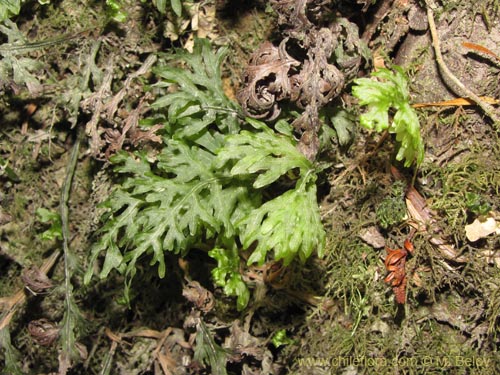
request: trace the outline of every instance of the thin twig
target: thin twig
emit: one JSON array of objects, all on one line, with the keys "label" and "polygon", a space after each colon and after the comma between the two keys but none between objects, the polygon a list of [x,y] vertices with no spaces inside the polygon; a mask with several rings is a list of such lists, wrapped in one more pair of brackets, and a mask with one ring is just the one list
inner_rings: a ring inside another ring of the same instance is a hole
[{"label": "thin twig", "polygon": [[440,42],[434,20],[434,14],[433,10],[436,6],[433,0],[426,0],[427,16],[432,38],[433,47],[435,51],[436,61],[440,70],[443,80],[449,88],[459,96],[470,99],[477,104],[490,119],[494,122],[494,126],[498,129],[500,129],[500,120],[494,112],[494,108],[490,105],[486,103],[477,95],[465,86],[448,68],[443,59],[441,52]]}]

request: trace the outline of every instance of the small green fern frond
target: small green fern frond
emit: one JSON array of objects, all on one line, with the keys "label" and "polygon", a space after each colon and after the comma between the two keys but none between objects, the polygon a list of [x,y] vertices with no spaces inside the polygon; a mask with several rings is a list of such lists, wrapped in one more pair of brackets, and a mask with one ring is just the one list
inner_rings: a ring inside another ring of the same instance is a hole
[{"label": "small green fern frond", "polygon": [[263,123],[253,119],[247,119],[247,122],[253,126],[258,131],[251,132],[244,130],[238,134],[227,137],[225,147],[218,152],[218,165],[223,165],[229,160],[237,160],[231,170],[231,175],[235,176],[247,174],[257,176],[253,184],[253,188],[261,188],[272,183],[288,172],[296,168],[298,169],[300,174],[304,174],[313,167],[311,162],[300,152],[298,151],[292,138],[282,135],[277,134]]},{"label": "small green fern frond", "polygon": [[[133,162],[131,157],[124,159],[122,155],[114,160],[125,163],[114,168],[119,172],[132,174],[112,195],[105,205],[112,211],[102,231],[104,234],[92,252],[91,261],[95,260],[102,251],[106,250],[106,257],[101,275],[104,279],[113,268],[131,273],[138,259],[144,254],[153,254],[151,264],[159,263],[158,273],[162,278],[165,274],[164,251],[183,253],[194,243],[202,238],[211,238],[215,233],[234,237],[235,231],[232,221],[232,217],[241,217],[242,213],[235,212],[240,204],[248,202],[246,189],[240,184],[234,182],[230,184],[223,170],[215,170],[211,168],[216,156],[198,147],[190,147],[183,143],[175,140],[168,140],[158,159],[157,167],[154,171],[145,167],[145,155],[136,154],[138,160]],[[120,252],[119,248],[124,248],[124,253]],[[86,281],[91,277],[88,272]],[[138,169],[133,168],[134,162]]]},{"label": "small green fern frond", "polygon": [[203,39],[196,40],[193,53],[182,50],[167,56],[167,61],[171,62],[182,61],[184,67],[174,67],[166,65],[155,69],[155,73],[163,80],[156,85],[160,87],[174,87],[173,92],[158,99],[152,104],[152,108],[158,109],[167,108],[168,120],[173,129],[172,137],[183,139],[187,138],[194,139],[210,125],[216,125],[219,131],[225,134],[235,134],[241,129],[236,115],[239,110],[238,106],[226,97],[223,88],[221,77],[221,66],[228,52],[227,48],[221,48],[213,54],[209,41]]},{"label": "small green fern frond", "polygon": [[[312,178],[310,181],[303,184],[303,188],[297,188],[289,191],[265,203],[238,223],[238,227],[240,231],[240,238],[244,247],[249,248],[252,244],[257,243],[257,247],[252,253],[248,260],[248,264],[257,263],[261,265],[265,262],[268,251],[274,250],[274,260],[283,260],[284,265],[288,265],[291,261],[297,257],[304,263],[315,250],[321,258],[324,249],[326,235],[322,224],[316,197],[316,187]],[[304,181],[299,180],[298,185]]]},{"label": "small green fern frond", "polygon": [[[396,139],[399,143],[399,149],[395,160],[405,160],[404,165],[409,167],[415,160],[418,166],[423,160],[424,154],[424,147],[420,132],[420,124],[416,113],[409,103],[409,91],[407,79],[401,67],[393,65],[393,70],[385,69],[379,69],[371,74],[374,78],[361,78],[354,80],[355,85],[352,89],[353,95],[359,99],[359,104],[367,107],[367,111],[360,116],[360,124],[365,128],[379,132],[386,130],[396,134]],[[389,122],[389,110],[395,110],[392,123]]]},{"label": "small green fern frond", "polygon": [[224,247],[216,247],[209,252],[209,256],[213,258],[217,261],[217,266],[212,271],[212,276],[216,285],[223,287],[226,295],[237,297],[237,306],[238,310],[242,310],[247,306],[250,296],[248,288],[239,272],[240,268],[240,260],[237,247],[235,242],[224,241]]}]

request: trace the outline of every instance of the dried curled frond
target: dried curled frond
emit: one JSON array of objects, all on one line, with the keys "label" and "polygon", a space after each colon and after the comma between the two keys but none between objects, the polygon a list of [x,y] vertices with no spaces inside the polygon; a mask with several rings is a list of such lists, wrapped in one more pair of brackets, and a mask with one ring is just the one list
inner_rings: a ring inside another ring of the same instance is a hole
[{"label": "dried curled frond", "polygon": [[278,21],[280,25],[285,25],[294,28],[302,30],[307,29],[313,25],[309,20],[306,14],[307,10],[307,6],[308,0],[272,0],[270,3],[273,8],[278,15]]},{"label": "dried curled frond", "polygon": [[284,39],[277,48],[269,42],[264,43],[251,57],[243,77],[245,87],[238,94],[238,98],[247,116],[272,120],[280,114],[279,102],[285,99],[294,103],[299,108],[305,111],[293,122],[294,129],[301,134],[298,149],[310,160],[314,159],[319,149],[319,140],[317,134],[319,127],[319,109],[339,94],[344,86],[344,77],[341,71],[334,65],[328,62],[337,44],[335,36],[329,28],[322,28],[308,35],[308,48],[305,61],[300,62],[289,55],[286,50],[287,43],[289,38]]},{"label": "dried curled frond", "polygon": [[[274,0],[270,3],[278,15],[278,22],[283,28],[284,37],[278,48],[267,41],[251,56],[249,64],[243,75],[243,88],[238,95],[238,99],[246,115],[252,117],[273,120],[280,114],[280,102],[285,100],[294,104],[304,112],[292,123],[300,138],[298,149],[310,160],[314,160],[319,149],[318,131],[320,127],[319,110],[329,102],[340,94],[345,84],[345,76],[339,67],[348,69],[350,78],[357,71],[361,58],[355,54],[356,37],[359,42],[356,26],[351,27],[349,21],[340,18],[327,27],[320,27],[315,24],[324,25],[328,15],[332,13],[330,2],[323,0]],[[299,50],[298,56],[305,56],[300,59],[290,56],[286,49],[293,51]],[[356,36],[349,35],[352,30],[356,31]]]},{"label": "dried curled frond", "polygon": [[259,47],[252,55],[243,77],[245,88],[238,93],[238,100],[242,105],[244,113],[255,118],[265,118],[269,120],[275,119],[279,115],[280,110],[276,102],[290,96],[291,90],[291,86],[289,76],[289,72],[292,67],[300,65],[298,61],[292,58],[286,51],[286,39],[281,42],[279,47],[275,47],[272,43],[266,42]]},{"label": "dried curled frond", "polygon": [[45,346],[50,346],[59,336],[60,328],[53,323],[46,319],[42,318],[43,319],[36,320],[29,322],[28,327],[28,331],[33,341],[40,345]]},{"label": "dried curled frond", "polygon": [[274,10],[278,15],[278,23],[286,28],[284,32],[291,37],[296,38],[302,41],[306,44],[310,41],[306,38],[297,38],[299,34],[310,31],[314,31],[315,25],[323,24],[323,21],[333,14],[333,9],[331,0],[271,0],[270,4]]},{"label": "dried curled frond", "polygon": [[21,277],[27,289],[31,291],[33,294],[42,293],[53,287],[53,284],[46,274],[37,267],[35,266],[25,270]]},{"label": "dried curled frond", "polygon": [[327,103],[333,98],[339,95],[344,85],[344,78],[342,72],[335,66],[327,61],[337,44],[330,29],[322,28],[315,35],[314,43],[308,51],[308,59],[303,62],[302,68],[299,73],[291,77],[292,87],[292,93],[291,100],[295,102],[299,108],[305,109],[311,103],[315,101],[321,106]]}]

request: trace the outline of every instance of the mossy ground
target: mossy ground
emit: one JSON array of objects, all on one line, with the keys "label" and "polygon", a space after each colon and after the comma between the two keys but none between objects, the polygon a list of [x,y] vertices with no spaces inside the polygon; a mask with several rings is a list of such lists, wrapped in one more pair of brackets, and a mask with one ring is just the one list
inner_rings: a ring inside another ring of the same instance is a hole
[{"label": "mossy ground", "polygon": [[[500,147],[498,130],[478,108],[473,107],[430,107],[418,110],[426,147],[426,159],[417,171],[408,171],[406,177],[425,198],[434,219],[425,232],[414,233],[415,252],[407,261],[408,286],[406,304],[396,304],[392,288],[385,282],[384,247],[362,239],[365,230],[373,227],[391,249],[401,247],[411,232],[411,217],[401,217],[383,226],[377,213],[384,199],[398,199],[390,169],[394,145],[388,138],[368,160],[362,157],[375,149],[377,137],[359,130],[349,148],[336,148],[321,157],[333,165],[325,171],[319,187],[323,221],[328,234],[327,249],[324,259],[310,259],[304,266],[294,264],[264,284],[262,274],[280,269],[278,265],[252,270],[253,301],[243,313],[210,282],[210,269],[215,264],[203,251],[191,252],[184,261],[169,255],[167,278],[159,279],[146,260],[140,262],[132,290],[130,309],[120,303],[123,281],[118,274],[84,287],[81,278],[98,223],[98,207],[112,180],[103,155],[91,154],[97,145],[92,137],[81,152],[70,198],[71,245],[79,264],[73,279],[76,301],[87,322],[80,341],[88,350],[69,372],[75,374],[160,374],[168,358],[191,358],[196,345],[194,327],[188,323],[197,313],[182,295],[187,276],[215,294],[215,309],[203,317],[218,344],[236,338],[252,349],[243,360],[229,362],[228,373],[367,374],[499,374],[500,317],[500,236],[493,234],[474,242],[467,240],[464,227],[479,216],[468,196],[496,212],[500,211]],[[13,81],[6,85],[0,102],[2,125],[0,136],[1,180],[4,188],[0,195],[0,297],[8,298],[23,287],[22,271],[38,265],[61,244],[56,241],[41,241],[41,233],[49,227],[36,217],[38,207],[57,211],[70,151],[78,130],[88,125],[98,104],[124,88],[126,78],[138,70],[150,53],[184,45],[199,32],[187,14],[177,40],[171,40],[173,26],[180,27],[172,14],[161,16],[150,3],[126,2],[129,19],[123,24],[108,23],[103,4],[60,1],[45,5],[30,3],[15,20],[20,30],[33,41],[84,32],[81,37],[30,52],[29,58],[42,60],[46,68],[36,72],[44,91],[30,93]],[[460,80],[480,95],[498,97],[498,65],[460,46],[463,41],[483,44],[496,53],[500,44],[499,7],[497,1],[485,1],[475,8],[463,1],[447,1],[438,16],[446,60]],[[409,10],[400,4],[385,17],[369,42],[370,48],[408,68],[412,81],[412,101],[421,102],[444,100],[455,97],[441,81],[427,33],[411,29],[397,37],[397,26],[409,20]],[[211,34],[214,44],[230,44],[232,49],[225,71],[228,97],[235,94],[243,64],[258,44],[277,32],[263,2],[217,1],[195,15],[200,22],[210,9],[216,9],[214,24],[202,26],[202,32]],[[27,303],[20,307],[8,327],[23,373],[38,374],[57,371],[60,348],[57,343],[45,348],[27,333],[28,322],[42,318],[59,323],[64,315],[63,262],[59,260],[49,275],[55,286],[47,293],[35,295],[28,291]],[[127,86],[126,95],[111,118],[102,116],[110,138],[148,91],[154,79],[149,72]],[[466,262],[447,259],[429,240],[434,235],[446,240]],[[189,366],[172,366],[172,373],[211,373],[203,366],[192,361]],[[292,342],[277,349],[269,343],[275,333],[284,329]],[[79,103],[92,97],[96,99],[86,112]],[[104,86],[106,74],[112,75],[112,84]],[[342,5],[354,14],[362,10]],[[102,88],[110,92],[96,96]],[[408,2],[410,8],[419,4]]]}]

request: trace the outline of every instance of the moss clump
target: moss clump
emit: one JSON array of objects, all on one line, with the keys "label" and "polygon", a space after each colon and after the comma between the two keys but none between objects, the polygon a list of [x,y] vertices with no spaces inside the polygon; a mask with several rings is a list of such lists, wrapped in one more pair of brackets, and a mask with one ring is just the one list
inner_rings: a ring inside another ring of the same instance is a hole
[{"label": "moss clump", "polygon": [[404,182],[396,181],[393,185],[390,195],[383,199],[377,207],[376,212],[377,221],[382,228],[387,229],[404,221],[407,215],[406,212],[406,205],[404,200],[405,188]]}]

